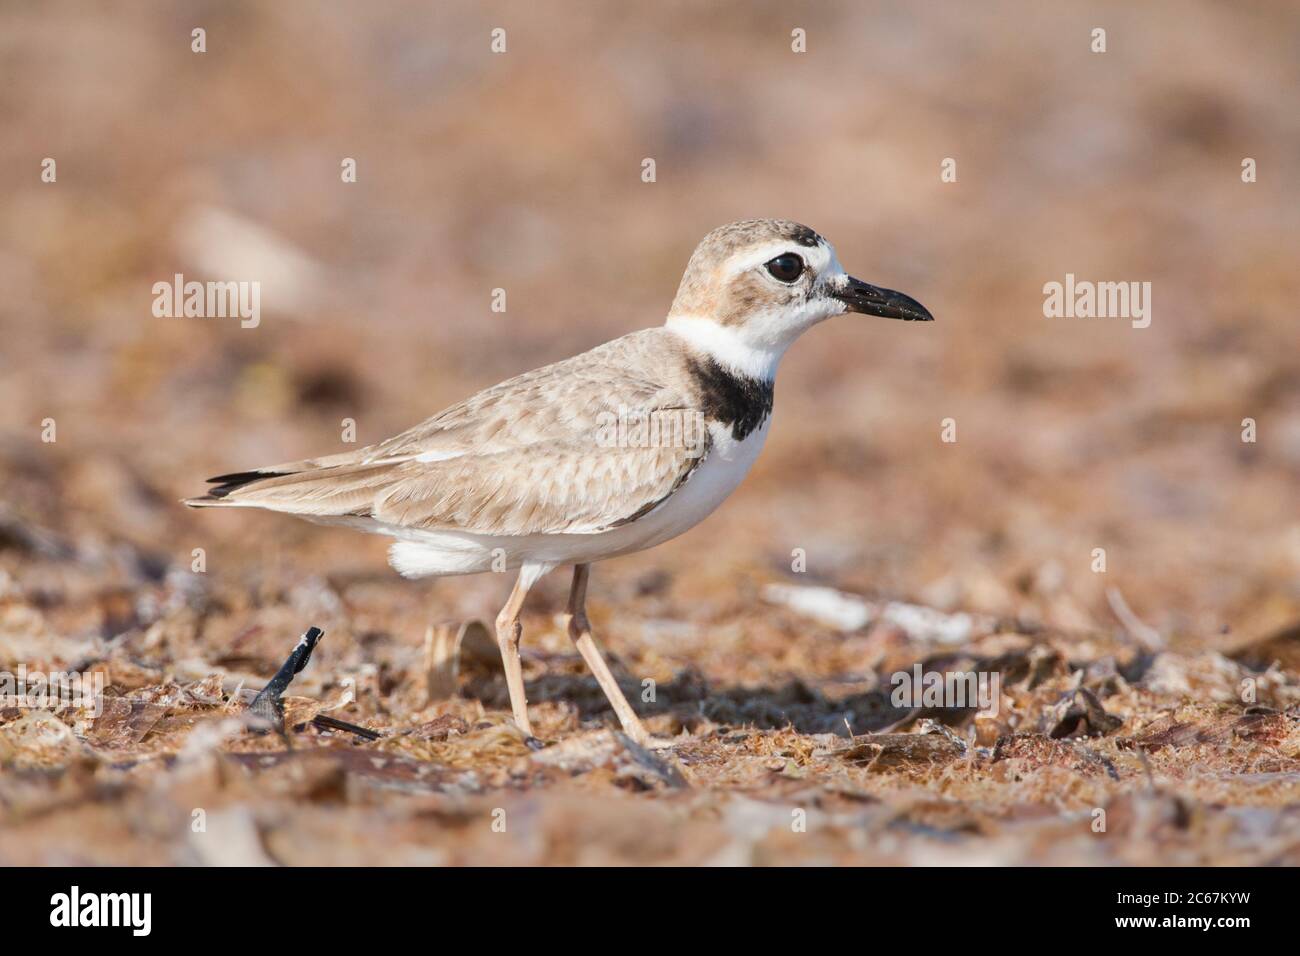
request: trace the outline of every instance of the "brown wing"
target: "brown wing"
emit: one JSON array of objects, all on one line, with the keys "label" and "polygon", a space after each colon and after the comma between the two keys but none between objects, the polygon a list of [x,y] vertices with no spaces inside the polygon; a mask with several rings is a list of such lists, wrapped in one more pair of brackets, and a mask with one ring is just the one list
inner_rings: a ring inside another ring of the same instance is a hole
[{"label": "brown wing", "polygon": [[521,376],[484,391],[389,440],[353,453],[222,476],[206,498],[192,499],[187,504],[257,507],[307,516],[357,516],[408,527],[463,530],[487,534],[586,533],[616,526],[650,510],[684,483],[708,451],[703,419],[683,390],[659,384],[644,372],[646,354],[654,340],[639,332],[560,363]]},{"label": "brown wing", "polygon": [[521,535],[541,533],[589,533],[609,529],[645,513],[670,496],[687,479],[702,458],[678,447],[610,448],[536,446],[497,454],[467,456],[418,469],[405,464],[396,470],[411,472],[382,490],[372,514],[377,520],[407,527],[464,530],[493,535]]}]

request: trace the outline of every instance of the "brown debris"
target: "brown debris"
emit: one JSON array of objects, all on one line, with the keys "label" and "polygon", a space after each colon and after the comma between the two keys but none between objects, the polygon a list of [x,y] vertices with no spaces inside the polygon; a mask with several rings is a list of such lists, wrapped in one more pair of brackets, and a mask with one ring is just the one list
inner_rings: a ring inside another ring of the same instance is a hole
[{"label": "brown debris", "polygon": [[659,785],[681,790],[690,786],[672,755],[663,756],[637,744],[621,732],[602,731],[595,734],[574,738],[533,753],[532,759],[537,764],[558,769],[570,774],[588,773],[597,769],[610,770],[616,778],[635,781],[643,787],[649,789]]},{"label": "brown debris", "polygon": [[945,735],[922,734],[884,733],[862,739],[856,738],[852,746],[830,753],[835,757],[851,763],[862,765],[870,772],[879,773],[909,768],[918,764],[926,766],[941,765],[962,756],[965,749],[960,743]]},{"label": "brown debris", "polygon": [[482,622],[476,620],[464,622],[443,622],[429,627],[425,634],[424,663],[426,691],[425,706],[453,696],[457,692],[463,660],[470,665],[484,666],[490,670],[500,670],[500,658],[496,643]]},{"label": "brown debris", "polygon": [[1053,739],[1077,736],[1102,736],[1114,731],[1123,724],[1122,718],[1107,713],[1093,692],[1081,686],[1054,705],[1044,717],[1048,735]]},{"label": "brown debris", "polygon": [[122,697],[104,697],[103,702],[103,712],[93,722],[91,737],[94,743],[107,749],[125,748],[140,743],[168,712],[168,707]]}]

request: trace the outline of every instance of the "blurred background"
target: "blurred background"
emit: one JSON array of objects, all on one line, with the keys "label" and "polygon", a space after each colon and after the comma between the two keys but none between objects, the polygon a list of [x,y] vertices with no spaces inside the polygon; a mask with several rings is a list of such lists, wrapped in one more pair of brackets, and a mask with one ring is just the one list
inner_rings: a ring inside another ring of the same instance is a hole
[{"label": "blurred background", "polygon": [[[208,587],[223,596],[190,619],[183,652],[263,655],[263,673],[306,622],[328,626],[323,660],[417,648],[429,620],[479,615],[498,604],[509,585],[493,576],[406,585],[384,566],[384,541],[268,515],[187,511],[176,503],[216,473],[343,450],[343,419],[355,420],[357,444],[373,443],[494,382],[663,320],[692,247],[713,226],[771,215],[805,222],[830,239],[850,273],[916,297],[937,316],[932,326],[840,318],[810,332],[784,360],[769,445],[745,485],[700,529],[660,548],[598,567],[591,592],[596,616],[622,654],[657,654],[728,685],[817,669],[784,643],[758,644],[745,623],[774,628],[760,590],[771,582],[827,584],[863,596],[994,616],[1070,635],[1118,629],[1109,587],[1174,648],[1231,650],[1300,623],[1300,268],[1300,110],[1300,8],[1281,3],[962,3],[358,4],[286,2],[7,5],[0,15],[0,343],[0,583],[9,634],[39,635],[40,647],[150,633],[172,591]],[[1077,278],[1152,283],[1152,323],[1043,317],[1043,285]],[[180,272],[189,280],[261,281],[262,321],[154,317],[152,287]],[[855,649],[808,652],[823,675],[852,666]],[[540,586],[538,623],[564,599],[558,574]],[[204,584],[189,576],[195,547],[206,553]],[[792,53],[792,29],[806,30],[807,53]],[[957,442],[940,441],[943,419],[956,419]],[[57,182],[41,182],[44,158],[57,160]],[[791,573],[792,550],[805,550],[807,573]],[[191,52],[193,28],[206,30],[206,53]],[[1093,573],[1093,548],[1106,549],[1107,573]],[[1242,182],[1244,158],[1257,161],[1258,182]],[[492,289],[506,289],[507,311],[492,312]],[[343,159],[356,159],[356,183],[341,181]],[[1257,442],[1242,442],[1243,418],[1256,420]],[[1091,52],[1095,27],[1106,29],[1106,53]],[[956,160],[956,182],[940,181],[944,159]],[[58,441],[42,442],[43,420],[54,419]],[[656,161],[656,182],[642,182],[643,159]],[[147,640],[136,658],[166,655]],[[489,48],[500,26],[507,52]]]}]

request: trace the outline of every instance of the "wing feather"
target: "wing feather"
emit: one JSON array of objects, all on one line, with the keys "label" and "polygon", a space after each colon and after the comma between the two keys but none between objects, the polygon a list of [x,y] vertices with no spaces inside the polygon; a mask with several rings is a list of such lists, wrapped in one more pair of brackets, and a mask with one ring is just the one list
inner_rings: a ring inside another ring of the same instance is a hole
[{"label": "wing feather", "polygon": [[[707,435],[694,402],[683,387],[664,384],[651,370],[661,346],[653,331],[629,335],[571,359],[530,372],[483,391],[387,441],[353,452],[220,476],[206,497],[188,500],[189,504],[257,507],[306,516],[364,516],[402,527],[459,530],[495,535],[596,532],[623,524],[649,512],[686,482],[707,453]],[[681,427],[654,442],[610,441],[608,423],[641,415],[682,420],[695,427],[693,438],[683,442]]]}]

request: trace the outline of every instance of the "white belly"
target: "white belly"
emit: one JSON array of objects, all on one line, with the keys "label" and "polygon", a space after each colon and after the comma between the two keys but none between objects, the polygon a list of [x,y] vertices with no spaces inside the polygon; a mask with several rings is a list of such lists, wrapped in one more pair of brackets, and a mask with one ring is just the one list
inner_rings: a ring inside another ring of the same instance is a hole
[{"label": "white belly", "polygon": [[396,528],[371,522],[365,529],[400,539],[390,548],[390,564],[406,577],[438,576],[510,569],[526,564],[539,566],[543,571],[558,565],[596,561],[649,548],[677,536],[699,523],[724,501],[747,474],[764,444],[771,417],[740,442],[733,439],[729,430],[712,427],[710,452],[680,488],[653,510],[627,525],[592,534],[545,534],[511,537],[500,537],[452,531],[428,531]]}]

